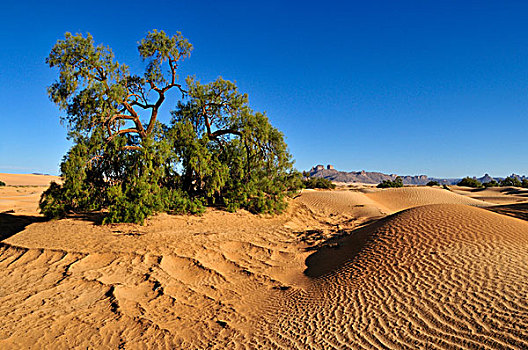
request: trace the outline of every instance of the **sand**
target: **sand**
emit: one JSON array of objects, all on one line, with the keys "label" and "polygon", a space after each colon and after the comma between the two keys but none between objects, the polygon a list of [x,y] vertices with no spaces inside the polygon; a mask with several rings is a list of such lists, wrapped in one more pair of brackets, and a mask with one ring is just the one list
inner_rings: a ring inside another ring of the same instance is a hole
[{"label": "sand", "polygon": [[26,174],[12,174],[0,173],[0,181],[3,181],[7,186],[0,186],[0,213],[7,211],[12,213],[38,215],[38,202],[43,191],[48,187],[49,183],[53,181],[60,182],[59,176]]},{"label": "sand", "polygon": [[524,202],[528,201],[528,189],[511,187],[494,187],[482,189],[477,189],[466,187],[455,186],[451,186],[452,191],[455,193],[481,200],[497,204],[510,204],[514,202]]},{"label": "sand", "polygon": [[389,348],[448,348],[519,349],[528,347],[528,223],[522,219],[522,205],[515,196],[498,204],[438,188],[410,187],[398,189],[357,188],[334,191],[307,190],[291,202],[287,212],[276,217],[256,216],[245,212],[231,213],[210,209],[201,217],[158,215],[144,225],[97,225],[98,215],[45,222],[37,216],[21,212],[0,215],[3,239],[0,249],[0,348],[108,348],[248,349],[257,348],[308,349]]}]

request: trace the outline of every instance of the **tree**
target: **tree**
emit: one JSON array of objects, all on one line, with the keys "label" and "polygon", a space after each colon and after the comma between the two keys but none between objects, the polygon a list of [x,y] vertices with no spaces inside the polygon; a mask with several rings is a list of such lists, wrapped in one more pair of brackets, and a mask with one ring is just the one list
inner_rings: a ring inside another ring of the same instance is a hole
[{"label": "tree", "polygon": [[522,183],[518,178],[514,176],[509,176],[511,177],[506,177],[506,178],[500,181],[500,186],[509,186],[518,187],[522,187]]},{"label": "tree", "polygon": [[430,181],[425,185],[428,186],[440,186],[440,183],[437,181],[432,180]]},{"label": "tree", "polygon": [[498,187],[499,185],[499,183],[497,181],[493,180],[490,181],[485,183],[483,183],[483,186],[487,188],[492,187]]},{"label": "tree", "polygon": [[212,83],[202,84],[192,78],[187,79],[189,100],[179,103],[174,113],[170,131],[176,153],[183,167],[182,180],[182,189],[194,196],[203,196],[211,203],[220,202],[230,210],[235,210],[242,207],[254,212],[275,212],[284,209],[284,196],[300,187],[300,174],[291,171],[293,164],[282,134],[270,124],[265,114],[253,111],[248,105],[248,96],[239,92],[235,84],[220,77]]},{"label": "tree", "polygon": [[311,177],[304,180],[303,179],[303,184],[305,188],[312,189],[318,188],[321,189],[335,189],[336,185],[331,181],[327,179],[319,177]]},{"label": "tree", "polygon": [[465,186],[475,188],[480,188],[482,187],[482,183],[476,179],[474,178],[466,177],[457,183],[458,186]]},{"label": "tree", "polygon": [[[130,75],[128,67],[115,61],[112,50],[102,45],[95,46],[93,38],[89,33],[86,38],[79,34],[65,33],[65,39],[57,41],[46,61],[50,67],[56,67],[60,70],[59,80],[49,87],[48,93],[52,101],[67,113],[63,118],[69,125],[71,138],[91,135],[99,128],[104,128],[104,138],[109,141],[120,135],[126,136],[127,142],[123,149],[136,150],[141,147],[140,142],[153,134],[156,126],[159,110],[164,101],[169,90],[176,88],[183,92],[181,85],[176,82],[178,63],[190,55],[193,46],[179,33],[171,38],[162,31],[155,30],[148,33],[147,37],[141,41],[138,47],[139,54],[147,64],[143,76]],[[149,116],[147,123],[141,122],[139,110],[147,111]],[[132,122],[131,126],[125,126],[127,122]],[[164,71],[165,65],[169,68]],[[151,99],[153,93],[155,98]]]},{"label": "tree", "polygon": [[[185,88],[177,80],[177,68],[181,61],[190,56],[192,46],[179,32],[170,38],[164,31],[152,30],[138,45],[139,56],[145,61],[145,72],[140,76],[130,74],[128,66],[117,62],[110,48],[95,44],[92,36],[65,34],[64,40],[58,40],[46,61],[51,66],[59,69],[59,79],[48,88],[49,97],[64,113],[60,120],[68,125],[68,136],[75,144],[65,156],[61,165],[62,185],[54,184],[43,194],[40,205],[42,213],[50,217],[61,217],[70,212],[109,209],[104,222],[140,222],[157,211],[200,213],[204,204],[220,204],[232,210],[242,207],[257,212],[277,212],[285,208],[285,197],[300,187],[299,174],[295,171],[282,134],[270,124],[265,114],[250,110],[247,95],[240,93],[234,83],[220,78],[210,84],[202,84],[193,78],[187,78]],[[170,90],[177,90],[181,95],[170,126],[159,122],[160,109],[166,100]]]},{"label": "tree", "polygon": [[378,184],[377,187],[378,188],[386,188],[399,187],[403,187],[403,181],[401,177],[399,176],[398,175],[394,181],[389,180],[385,180]]}]

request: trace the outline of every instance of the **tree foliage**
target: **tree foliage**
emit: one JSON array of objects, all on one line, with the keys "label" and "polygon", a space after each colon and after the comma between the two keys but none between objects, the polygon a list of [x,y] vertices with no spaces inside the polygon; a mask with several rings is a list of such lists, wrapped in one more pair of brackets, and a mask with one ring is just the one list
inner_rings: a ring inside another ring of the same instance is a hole
[{"label": "tree foliage", "polygon": [[[61,165],[62,185],[54,184],[42,195],[40,209],[47,217],[63,217],[67,212],[109,210],[103,222],[142,222],[155,212],[201,213],[206,205],[221,205],[232,211],[242,208],[255,212],[279,212],[286,207],[285,198],[300,187],[300,176],[295,170],[282,133],[272,126],[264,113],[256,112],[249,107],[247,95],[240,92],[234,83],[220,78],[204,85],[194,78],[187,78],[184,86],[177,81],[177,66],[190,55],[193,46],[179,33],[170,37],[162,31],[154,30],[138,43],[138,51],[145,64],[143,75],[132,75],[126,65],[117,62],[110,48],[95,44],[92,36],[66,33],[64,39],[58,41],[45,62],[59,70],[59,79],[48,88],[49,97],[64,113],[60,120],[68,125],[68,136],[75,144],[65,156]],[[159,121],[160,108],[167,99],[170,90],[176,90],[181,98],[173,104],[172,119],[168,125]]]},{"label": "tree foliage", "polygon": [[483,186],[481,182],[474,178],[466,177],[457,183],[458,186],[463,186],[475,188],[480,188]]},{"label": "tree foliage", "polygon": [[438,181],[433,180],[429,181],[426,185],[427,186],[440,186],[440,183]]},{"label": "tree foliage", "polygon": [[510,176],[505,178],[500,181],[500,186],[505,186],[522,187],[522,183],[517,177],[513,176]]},{"label": "tree foliage", "polygon": [[378,188],[388,188],[399,187],[403,187],[403,182],[402,178],[398,176],[394,181],[389,180],[385,180],[378,184],[377,187]]},{"label": "tree foliage", "polygon": [[327,179],[319,177],[311,177],[303,180],[303,185],[305,188],[312,189],[317,189],[315,188],[324,189],[335,189],[336,185],[331,181]]},{"label": "tree foliage", "polygon": [[498,181],[492,180],[491,181],[483,183],[483,185],[485,188],[494,187],[498,187],[499,185]]}]

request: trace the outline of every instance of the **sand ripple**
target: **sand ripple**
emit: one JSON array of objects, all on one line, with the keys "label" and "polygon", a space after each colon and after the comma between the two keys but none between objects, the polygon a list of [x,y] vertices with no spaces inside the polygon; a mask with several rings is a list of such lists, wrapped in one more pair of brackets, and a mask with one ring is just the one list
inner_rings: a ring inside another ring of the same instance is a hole
[{"label": "sand ripple", "polygon": [[[528,222],[479,208],[487,203],[442,190],[425,189],[400,189],[370,193],[339,191],[328,192],[308,191],[294,201],[288,214],[274,218],[210,211],[202,217],[184,217],[158,216],[143,227],[131,225],[97,226],[86,220],[66,220],[34,223],[0,244],[0,348],[104,348],[249,349],[258,348],[313,349],[385,348],[398,349],[421,348],[448,349],[452,348],[513,349],[528,348]],[[388,216],[384,215],[405,208],[409,208]]]}]

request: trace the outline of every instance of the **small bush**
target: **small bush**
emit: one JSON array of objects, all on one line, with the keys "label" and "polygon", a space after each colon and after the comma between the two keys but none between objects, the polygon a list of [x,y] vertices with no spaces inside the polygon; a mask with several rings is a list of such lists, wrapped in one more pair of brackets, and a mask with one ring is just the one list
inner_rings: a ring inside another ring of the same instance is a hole
[{"label": "small bush", "polygon": [[508,177],[500,181],[500,186],[509,186],[518,187],[522,187],[522,183],[518,178],[511,176],[513,177]]},{"label": "small bush", "polygon": [[459,186],[463,186],[475,188],[480,188],[483,186],[481,182],[476,179],[468,177],[466,177],[456,184]]},{"label": "small bush", "polygon": [[2,181],[0,181],[0,186],[6,186],[6,184]]},{"label": "small bush", "polygon": [[521,187],[526,188],[528,188],[528,179],[523,179],[521,185]]},{"label": "small bush", "polygon": [[305,188],[312,189],[318,188],[321,189],[335,189],[336,185],[329,180],[324,178],[317,177],[313,177],[302,181]]},{"label": "small bush", "polygon": [[499,185],[499,183],[497,181],[493,180],[492,181],[485,183],[483,183],[483,186],[487,188],[492,187],[498,187]]},{"label": "small bush", "polygon": [[55,182],[51,182],[50,186],[42,195],[39,203],[39,207],[41,212],[44,216],[49,219],[56,219],[65,217],[68,210],[66,203],[64,199],[64,191],[61,185],[60,185]]},{"label": "small bush", "polygon": [[440,183],[437,181],[430,181],[425,185],[428,186],[440,186]]},{"label": "small bush", "polygon": [[385,180],[378,184],[377,187],[378,188],[388,188],[403,187],[403,180],[399,176],[393,181],[389,180]]}]

